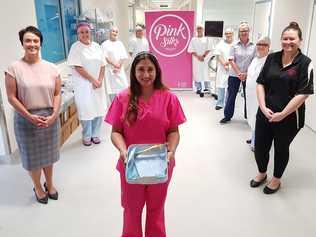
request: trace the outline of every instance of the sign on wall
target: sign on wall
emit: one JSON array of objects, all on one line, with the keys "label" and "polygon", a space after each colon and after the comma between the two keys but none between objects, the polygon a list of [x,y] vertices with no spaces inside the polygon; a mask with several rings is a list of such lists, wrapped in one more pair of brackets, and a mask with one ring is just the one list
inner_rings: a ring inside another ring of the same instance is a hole
[{"label": "sign on wall", "polygon": [[184,89],[188,88],[192,88],[192,62],[191,55],[186,52],[190,41],[193,36],[194,28],[194,11],[152,11],[150,12],[145,12],[146,35],[150,45],[150,49],[157,57],[162,70],[163,81],[169,88],[180,88]]}]

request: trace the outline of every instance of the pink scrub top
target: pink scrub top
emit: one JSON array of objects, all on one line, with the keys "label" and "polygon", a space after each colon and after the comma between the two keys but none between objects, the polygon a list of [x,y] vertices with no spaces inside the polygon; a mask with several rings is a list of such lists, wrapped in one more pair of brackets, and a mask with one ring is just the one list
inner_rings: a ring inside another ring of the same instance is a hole
[{"label": "pink scrub top", "polygon": [[[175,128],[186,121],[186,119],[178,98],[173,93],[168,90],[155,90],[153,94],[147,102],[139,98],[138,107],[138,115],[136,121],[130,126],[124,121],[126,112],[128,107],[129,97],[129,89],[126,89],[117,95],[111,105],[104,120],[116,128],[122,129],[125,142],[127,147],[132,144],[144,144],[165,143],[167,140],[167,131],[172,128]],[[119,159],[117,168],[120,170],[122,164]]]}]

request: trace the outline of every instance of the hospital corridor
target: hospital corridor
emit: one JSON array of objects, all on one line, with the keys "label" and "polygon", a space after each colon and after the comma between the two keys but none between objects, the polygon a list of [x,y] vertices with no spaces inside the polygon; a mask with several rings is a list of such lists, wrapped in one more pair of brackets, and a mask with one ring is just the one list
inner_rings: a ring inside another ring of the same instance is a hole
[{"label": "hospital corridor", "polygon": [[0,237],[316,237],[316,83],[314,79],[316,54],[316,0],[198,0],[10,0],[3,3],[0,9],[1,32],[0,55]]}]

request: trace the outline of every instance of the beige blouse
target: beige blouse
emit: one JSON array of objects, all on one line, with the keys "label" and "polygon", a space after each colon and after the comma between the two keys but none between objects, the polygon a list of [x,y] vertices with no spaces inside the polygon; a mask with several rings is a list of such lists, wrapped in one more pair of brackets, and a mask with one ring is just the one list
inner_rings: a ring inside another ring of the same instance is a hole
[{"label": "beige blouse", "polygon": [[16,80],[17,86],[17,97],[24,106],[28,109],[35,109],[48,108],[53,107],[53,103],[56,79],[58,78],[59,74],[57,67],[53,64],[44,60],[40,60],[39,62],[32,64],[27,63],[21,59],[14,62],[9,66],[5,72],[12,76]]}]

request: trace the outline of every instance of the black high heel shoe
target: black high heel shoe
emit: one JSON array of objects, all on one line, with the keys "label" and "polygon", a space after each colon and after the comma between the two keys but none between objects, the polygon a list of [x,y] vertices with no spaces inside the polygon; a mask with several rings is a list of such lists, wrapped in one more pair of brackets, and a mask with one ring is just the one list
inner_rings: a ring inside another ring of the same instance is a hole
[{"label": "black high heel shoe", "polygon": [[58,194],[57,190],[54,194],[50,194],[47,187],[46,182],[44,183],[44,187],[48,194],[48,197],[53,200],[58,200]]},{"label": "black high heel shoe", "polygon": [[263,192],[263,193],[267,194],[271,194],[275,193],[280,189],[281,185],[281,182],[276,189],[272,189],[267,186],[264,187]]},{"label": "black high heel shoe", "polygon": [[250,182],[250,187],[254,188],[258,187],[266,181],[267,177],[267,174],[261,181],[255,181],[253,178]]},{"label": "black high heel shoe", "polygon": [[46,194],[43,198],[39,198],[37,195],[35,188],[33,188],[34,193],[37,201],[42,204],[47,204],[48,202],[48,195]]}]

